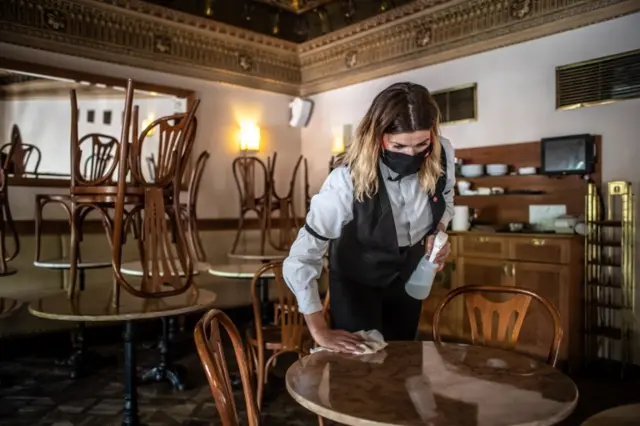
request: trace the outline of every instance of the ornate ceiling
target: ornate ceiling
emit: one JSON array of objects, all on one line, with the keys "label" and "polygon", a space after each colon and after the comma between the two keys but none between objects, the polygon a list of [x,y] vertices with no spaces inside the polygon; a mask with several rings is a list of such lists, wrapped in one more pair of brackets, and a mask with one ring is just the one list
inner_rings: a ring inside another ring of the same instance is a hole
[{"label": "ornate ceiling", "polygon": [[[534,39],[640,11],[640,0],[418,0],[407,2],[395,1],[395,7],[379,14],[381,1],[371,0],[367,4],[376,5],[375,14],[347,26],[336,18],[336,26],[323,35],[309,30],[304,42],[293,42],[284,35],[295,27],[282,24],[279,36],[269,35],[267,26],[250,30],[224,21],[225,7],[253,6],[250,22],[267,22],[269,14],[255,11],[266,10],[293,18],[310,14],[321,7],[342,9],[343,0],[156,0],[152,3],[139,0],[2,0],[0,4],[0,38],[3,42],[125,65],[294,95],[309,95]],[[202,16],[202,5],[206,2],[212,7],[211,16]],[[191,4],[199,7],[191,12],[176,8]],[[366,4],[367,0],[358,0],[355,4]]]},{"label": "ornate ceiling", "polygon": [[194,15],[297,43],[304,42],[388,11],[396,7],[410,2],[412,0],[144,0],[147,2]]}]

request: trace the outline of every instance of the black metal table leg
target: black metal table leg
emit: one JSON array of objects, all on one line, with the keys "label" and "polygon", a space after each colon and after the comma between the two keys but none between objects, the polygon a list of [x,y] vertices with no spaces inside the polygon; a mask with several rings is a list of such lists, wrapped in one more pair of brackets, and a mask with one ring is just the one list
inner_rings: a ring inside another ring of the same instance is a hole
[{"label": "black metal table leg", "polygon": [[141,381],[145,383],[153,381],[158,382],[165,380],[170,382],[174,389],[179,390],[184,390],[184,384],[181,379],[177,369],[172,363],[170,353],[170,343],[174,340],[175,324],[175,317],[165,318],[160,319],[162,320],[162,336],[158,346],[160,354],[160,363],[155,367],[145,372],[142,376]]},{"label": "black metal table leg", "polygon": [[[75,379],[87,375],[92,370],[101,368],[112,363],[115,359],[104,357],[94,352],[87,351],[85,340],[85,322],[79,322],[77,330],[73,338],[72,345],[72,353],[68,358],[56,362],[57,365],[70,367],[70,378]],[[85,286],[85,273],[84,269],[80,269],[80,290],[83,291]]]},{"label": "black metal table leg", "polygon": [[77,324],[79,328],[72,339],[72,354],[67,358],[62,360],[56,361],[56,365],[70,367],[71,371],[69,373],[71,378],[75,379],[81,377],[86,371],[84,363],[86,356],[86,347],[84,339],[85,325],[84,321]]},{"label": "black metal table leg", "polygon": [[123,334],[124,346],[124,410],[122,424],[124,426],[140,426],[138,407],[136,381],[136,362],[135,339],[134,326],[131,320],[125,323],[125,330]]}]

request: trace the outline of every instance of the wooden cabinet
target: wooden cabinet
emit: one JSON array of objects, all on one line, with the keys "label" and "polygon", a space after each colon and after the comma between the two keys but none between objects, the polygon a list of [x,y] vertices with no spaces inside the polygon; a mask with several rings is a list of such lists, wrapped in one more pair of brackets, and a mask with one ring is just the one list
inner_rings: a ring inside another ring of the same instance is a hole
[{"label": "wooden cabinet", "polygon": [[[583,246],[580,237],[542,234],[483,234],[470,232],[451,235],[452,245],[456,246],[455,254],[451,256],[448,266],[439,275],[430,295],[424,302],[420,330],[430,335],[433,312],[446,293],[454,287],[470,285],[513,286],[531,290],[550,300],[560,312],[564,335],[558,359],[574,365],[580,360],[582,315],[581,300],[582,260]],[[518,350],[546,359],[552,341],[553,333],[552,319],[543,306],[536,301],[532,301],[518,341]],[[469,320],[464,304],[463,297],[459,297],[453,307],[445,309],[441,322],[443,335],[458,340],[469,340]],[[490,300],[499,301],[509,299],[509,295],[490,295]]]}]

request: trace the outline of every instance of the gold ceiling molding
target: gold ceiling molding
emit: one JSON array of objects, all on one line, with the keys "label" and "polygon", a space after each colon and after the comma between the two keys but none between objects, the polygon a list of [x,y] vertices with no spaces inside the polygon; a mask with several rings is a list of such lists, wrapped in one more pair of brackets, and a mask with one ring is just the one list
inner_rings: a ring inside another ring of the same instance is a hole
[{"label": "gold ceiling molding", "polygon": [[334,1],[335,0],[255,0],[255,1],[263,3],[280,8],[281,9],[298,14],[301,14]]},{"label": "gold ceiling molding", "polygon": [[640,11],[640,2],[636,0],[420,0],[393,9],[385,13],[299,45],[210,20],[135,0],[3,0],[0,4],[0,39],[5,42],[100,60],[293,95],[308,95],[525,41],[549,35]]}]

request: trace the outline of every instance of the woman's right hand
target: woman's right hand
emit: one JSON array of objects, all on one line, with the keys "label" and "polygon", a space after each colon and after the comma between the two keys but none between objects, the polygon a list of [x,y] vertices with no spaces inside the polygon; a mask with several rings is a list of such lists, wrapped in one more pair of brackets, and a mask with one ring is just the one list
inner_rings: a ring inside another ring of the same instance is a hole
[{"label": "woman's right hand", "polygon": [[322,311],[311,314],[305,315],[305,319],[308,327],[315,342],[320,346],[340,352],[352,352],[358,349],[358,345],[364,340],[353,333],[348,332],[344,330],[334,330],[330,329]]},{"label": "woman's right hand", "polygon": [[324,328],[311,333],[316,343],[320,346],[339,352],[344,352],[351,353],[357,350],[359,345],[363,340],[361,337],[353,333],[348,332],[344,330],[333,330],[328,328]]}]

